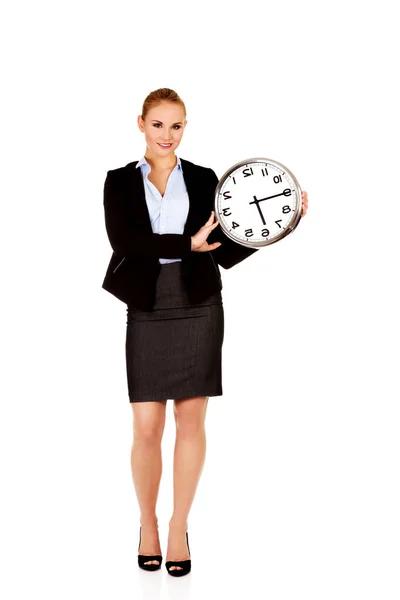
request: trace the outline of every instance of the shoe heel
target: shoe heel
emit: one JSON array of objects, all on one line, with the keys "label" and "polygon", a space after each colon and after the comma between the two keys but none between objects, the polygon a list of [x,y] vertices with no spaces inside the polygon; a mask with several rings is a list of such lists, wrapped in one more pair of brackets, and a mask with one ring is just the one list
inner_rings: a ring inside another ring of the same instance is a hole
[{"label": "shoe heel", "polygon": [[[172,576],[177,577],[182,576],[188,574],[191,570],[191,559],[180,561],[167,561],[165,564],[168,573]],[[188,536],[188,532],[186,532],[186,539],[188,550],[189,556],[191,556],[190,552]],[[182,569],[177,569],[169,570],[173,566],[178,566]]]},{"label": "shoe heel", "polygon": [[[138,554],[138,563],[139,567],[145,570],[149,571],[153,571],[157,570],[161,568],[162,560],[162,555],[144,555]],[[144,564],[150,561],[154,560],[159,561],[159,564]],[[140,527],[140,533],[138,551],[139,552],[141,541],[141,525]]]}]

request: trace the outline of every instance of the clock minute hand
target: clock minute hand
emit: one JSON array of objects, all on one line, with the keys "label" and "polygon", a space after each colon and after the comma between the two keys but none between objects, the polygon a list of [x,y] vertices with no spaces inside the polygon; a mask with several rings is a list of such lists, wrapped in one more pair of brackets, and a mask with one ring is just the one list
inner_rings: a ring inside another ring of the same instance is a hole
[{"label": "clock minute hand", "polygon": [[272,195],[272,196],[257,200],[257,202],[262,202],[260,201],[267,200],[273,198],[278,197],[282,195],[287,195],[283,192],[275,195]]}]

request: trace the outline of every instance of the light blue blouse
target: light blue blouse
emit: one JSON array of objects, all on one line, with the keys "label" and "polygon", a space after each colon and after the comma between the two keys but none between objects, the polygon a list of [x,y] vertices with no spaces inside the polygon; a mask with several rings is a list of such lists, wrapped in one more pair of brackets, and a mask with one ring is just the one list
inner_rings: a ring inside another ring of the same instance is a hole
[{"label": "light blue blouse", "polygon": [[[181,162],[179,157],[177,157],[177,164],[170,174],[168,180],[164,196],[162,196],[156,187],[148,178],[151,168],[144,156],[137,163],[136,168],[140,168],[144,183],[146,201],[150,217],[153,233],[163,234],[168,233],[182,234],[183,233],[189,209],[189,199],[182,171]],[[160,264],[181,261],[181,258],[159,258]]]}]

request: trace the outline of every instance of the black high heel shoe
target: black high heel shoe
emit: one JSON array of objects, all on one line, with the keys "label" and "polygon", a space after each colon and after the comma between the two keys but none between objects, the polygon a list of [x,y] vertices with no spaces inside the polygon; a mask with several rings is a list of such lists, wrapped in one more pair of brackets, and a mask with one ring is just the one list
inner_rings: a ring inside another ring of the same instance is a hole
[{"label": "black high heel shoe", "polygon": [[[145,570],[152,571],[157,570],[161,568],[162,559],[162,555],[144,555],[138,554],[138,563],[139,567]],[[159,564],[144,564],[149,561],[153,561],[155,560],[159,561]],[[141,540],[141,526],[140,529],[140,537],[138,550],[139,552]]]},{"label": "black high heel shoe", "polygon": [[[191,558],[186,560],[176,561],[167,561],[165,564],[167,570],[170,575],[175,576],[182,576],[188,574],[191,570]],[[186,531],[186,538],[189,556],[190,556],[190,551],[188,538],[188,534]],[[173,566],[178,566],[182,569],[177,569],[169,570]]]}]

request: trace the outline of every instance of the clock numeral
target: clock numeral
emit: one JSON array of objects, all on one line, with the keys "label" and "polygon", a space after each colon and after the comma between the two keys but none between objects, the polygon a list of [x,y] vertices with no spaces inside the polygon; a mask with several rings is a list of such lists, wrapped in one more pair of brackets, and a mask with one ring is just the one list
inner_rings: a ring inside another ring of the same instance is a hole
[{"label": "clock numeral", "polygon": [[232,177],[234,184],[236,185],[235,177]]},{"label": "clock numeral", "polygon": [[268,172],[266,167],[264,168],[262,168],[261,171],[263,176],[268,176]]},{"label": "clock numeral", "polygon": [[233,221],[232,222],[232,228],[235,229],[237,227],[239,227],[239,224]]},{"label": "clock numeral", "polygon": [[228,191],[224,191],[226,192],[223,192],[224,199],[231,199],[232,197],[230,194],[229,196],[230,192]]},{"label": "clock numeral", "polygon": [[226,212],[230,210],[229,206],[228,208],[223,208],[223,212],[222,210],[224,216],[228,216],[232,214],[231,212]]},{"label": "clock numeral", "polygon": [[263,229],[262,232],[262,236],[264,237],[268,237],[270,232],[269,231],[268,229]]},{"label": "clock numeral", "polygon": [[253,171],[251,166],[250,168],[247,168],[243,170],[244,177],[247,177],[253,175]]},{"label": "clock numeral", "polygon": [[282,212],[286,214],[287,213],[291,212],[292,209],[287,205],[285,205],[284,207],[283,205]]},{"label": "clock numeral", "polygon": [[281,228],[280,224],[279,223],[283,220],[278,220],[274,222],[279,226],[277,227]]},{"label": "clock numeral", "polygon": [[288,196],[292,195],[291,194],[291,190],[288,188],[284,190],[283,191],[283,195]]},{"label": "clock numeral", "polygon": [[279,175],[275,175],[273,178],[274,183],[277,183],[282,182],[282,178],[280,174]]},{"label": "clock numeral", "polygon": [[252,237],[254,235],[252,230],[251,228],[246,230],[245,229],[245,233],[246,237]]}]

